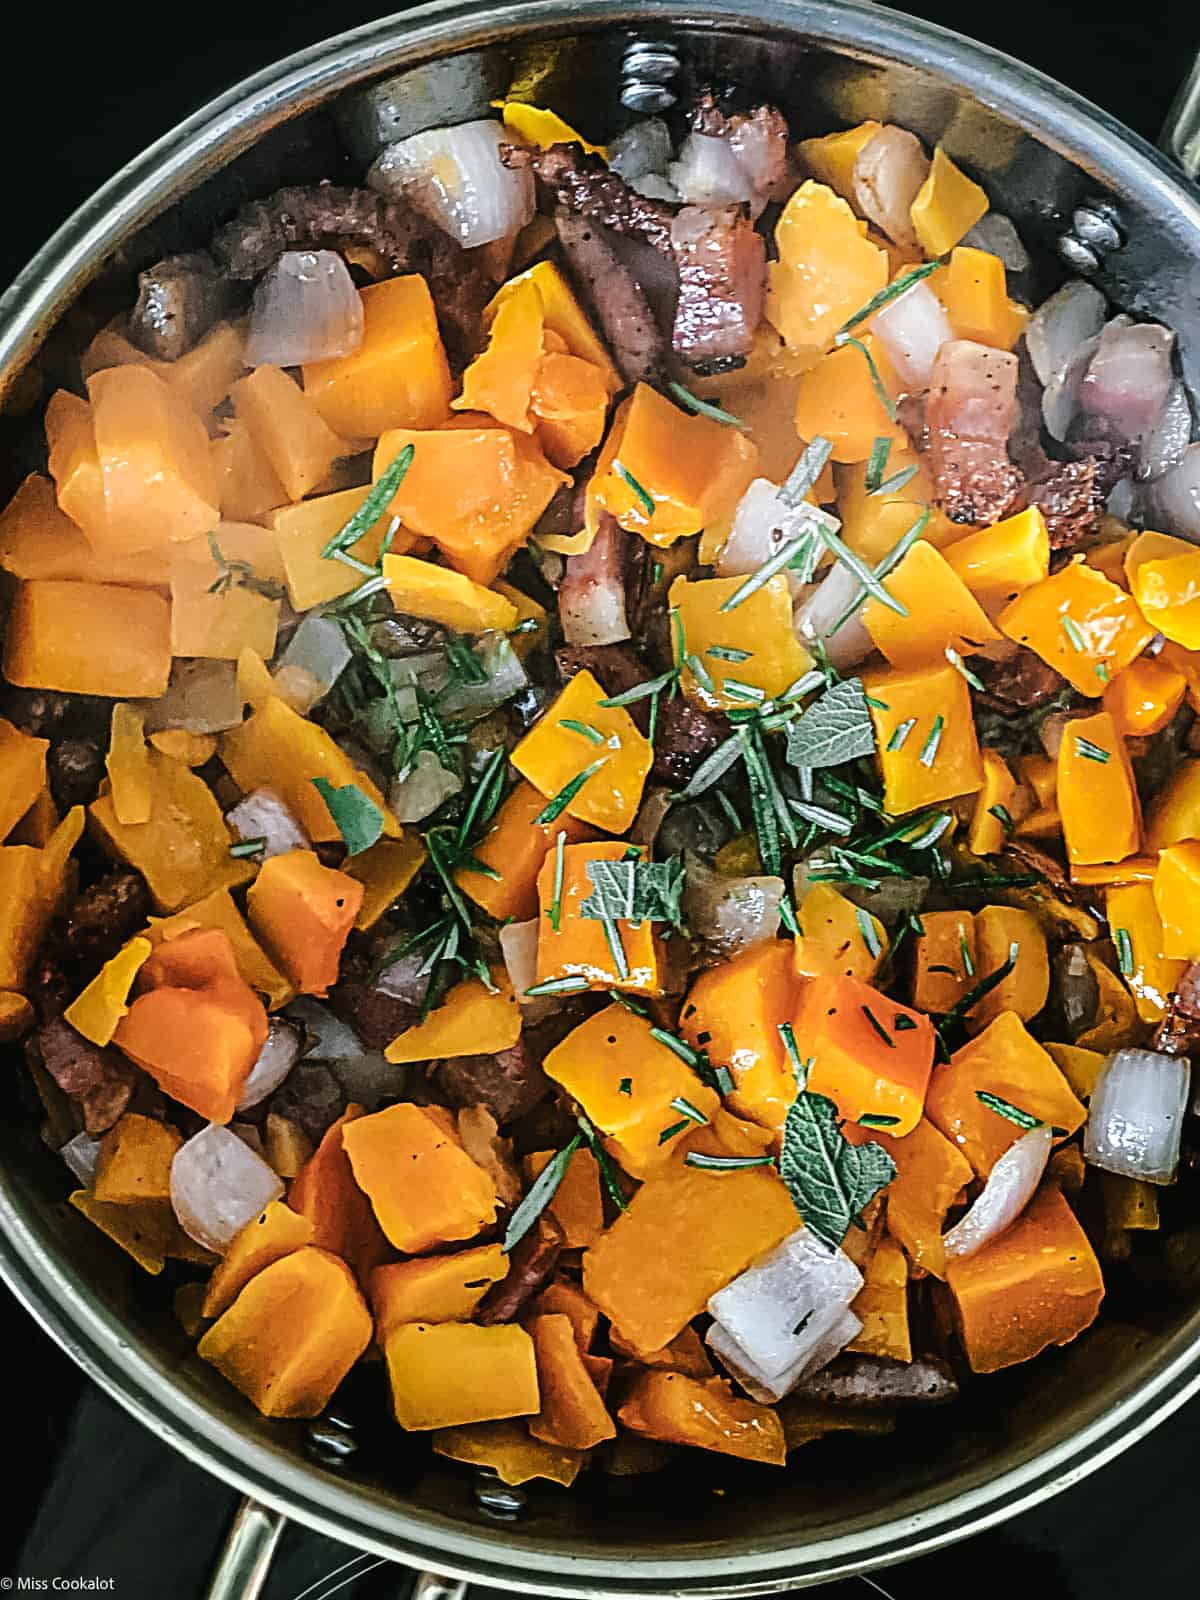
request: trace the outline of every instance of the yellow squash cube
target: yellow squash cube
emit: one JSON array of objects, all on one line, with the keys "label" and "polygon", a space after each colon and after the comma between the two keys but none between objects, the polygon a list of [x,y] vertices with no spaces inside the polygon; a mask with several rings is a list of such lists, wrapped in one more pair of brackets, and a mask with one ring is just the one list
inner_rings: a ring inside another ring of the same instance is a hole
[{"label": "yellow squash cube", "polygon": [[882,923],[868,912],[854,905],[832,885],[818,882],[811,887],[797,910],[798,934],[794,942],[795,972],[802,977],[845,976],[869,982],[878,970],[888,948],[888,935]]},{"label": "yellow squash cube", "polygon": [[987,212],[989,203],[986,192],[966,176],[938,145],[934,152],[929,174],[910,207],[912,224],[926,256],[932,259],[946,255]]},{"label": "yellow squash cube", "polygon": [[967,682],[955,668],[947,664],[899,670],[880,670],[862,675],[869,698],[884,782],[886,809],[895,816],[978,790],[985,780]]},{"label": "yellow squash cube", "polygon": [[1121,861],[1138,852],[1141,844],[1141,807],[1125,742],[1108,713],[1101,712],[1091,717],[1072,720],[1065,730],[1059,752],[1057,772],[1057,801],[1068,858],[1073,865]]},{"label": "yellow squash cube", "polygon": [[[605,694],[591,673],[585,669],[574,676],[535,726],[513,750],[510,763],[549,801],[559,805],[566,789],[571,793],[559,810],[609,833],[624,833],[632,823],[640,805],[645,778],[653,763],[653,750],[624,707],[604,705]],[[569,724],[579,724],[590,731],[583,734]]]},{"label": "yellow squash cube", "polygon": [[1078,559],[1027,590],[1002,611],[997,621],[1002,632],[1017,643],[1028,646],[1085,696],[1100,697],[1109,681],[1143,651],[1156,631],[1144,619],[1133,599],[1109,579]]},{"label": "yellow squash cube", "polygon": [[502,595],[449,568],[440,567],[427,560],[390,553],[383,558],[383,573],[395,608],[399,612],[440,623],[460,633],[477,633],[489,630],[507,631],[517,623],[517,608]]},{"label": "yellow squash cube", "polygon": [[1161,852],[1153,886],[1153,896],[1163,927],[1161,953],[1164,957],[1192,961],[1200,959],[1200,841],[1188,841],[1167,847]]},{"label": "yellow squash cube", "polygon": [[1039,507],[1032,506],[1012,517],[968,534],[947,548],[945,559],[949,566],[985,609],[992,611],[1010,603],[1026,590],[1046,579],[1049,573],[1050,547],[1044,516]]},{"label": "yellow squash cube", "polygon": [[[681,678],[685,692],[706,708],[724,710],[780,695],[808,670],[812,660],[794,632],[791,593],[786,578],[778,573],[733,608],[724,609],[748,580],[743,577],[697,579],[677,578],[670,587],[669,602],[677,611],[683,638],[686,664]],[[746,659],[730,660],[721,651],[743,654]]]},{"label": "yellow squash cube", "polygon": [[862,620],[878,649],[893,666],[904,668],[941,662],[949,649],[965,656],[1000,638],[981,606],[947,560],[932,544],[918,539],[883,583],[887,592],[906,609],[904,616],[872,595],[862,608]]}]

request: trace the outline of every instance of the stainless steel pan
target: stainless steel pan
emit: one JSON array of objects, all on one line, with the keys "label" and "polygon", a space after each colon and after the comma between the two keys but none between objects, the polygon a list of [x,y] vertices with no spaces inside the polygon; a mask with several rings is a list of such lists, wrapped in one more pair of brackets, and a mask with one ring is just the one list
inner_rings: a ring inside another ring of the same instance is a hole
[{"label": "stainless steel pan", "polygon": [[[318,1464],[305,1452],[302,1426],[265,1422],[194,1356],[153,1283],[138,1279],[63,1201],[67,1183],[13,1087],[0,1128],[0,1272],[23,1304],[96,1381],[163,1439],[254,1499],[242,1515],[213,1593],[252,1592],[283,1515],[382,1557],[513,1591],[575,1595],[744,1595],[826,1580],[909,1557],[1009,1517],[1106,1463],[1200,1388],[1200,1282],[1150,1281],[1072,1348],[976,1385],[964,1402],[888,1439],[843,1449],[834,1440],[775,1476],[702,1460],[645,1480],[588,1475],[574,1493],[531,1485],[523,1517],[500,1524],[480,1510],[468,1472],[427,1456],[386,1422],[342,1468]],[[130,272],[166,248],[199,241],[243,198],[280,182],[335,174],[339,155],[370,126],[379,106],[363,91],[398,74],[409,74],[400,114],[414,127],[476,115],[515,72],[543,74],[545,96],[595,136],[611,129],[621,99],[645,105],[687,81],[735,80],[784,105],[799,133],[875,117],[904,124],[965,162],[1037,249],[1046,286],[1065,260],[1093,274],[1119,304],[1175,326],[1194,387],[1200,368],[1200,203],[1176,167],[1105,114],[1016,61],[924,23],[865,4],[812,0],[505,0],[490,7],[450,0],[360,29],[272,67],[197,114],[123,171],[67,223],[0,300],[0,389],[18,410],[13,380],[33,360],[53,371],[56,341],[69,346],[95,306],[130,288]],[[1182,94],[1172,146],[1195,170],[1200,84]],[[3,418],[0,457],[19,464],[26,421]]]}]

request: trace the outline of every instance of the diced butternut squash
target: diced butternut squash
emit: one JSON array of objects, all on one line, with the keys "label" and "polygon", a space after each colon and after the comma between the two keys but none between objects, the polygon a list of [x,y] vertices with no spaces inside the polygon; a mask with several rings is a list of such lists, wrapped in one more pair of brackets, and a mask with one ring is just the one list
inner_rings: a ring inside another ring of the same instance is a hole
[{"label": "diced butternut squash", "polygon": [[128,997],[138,974],[154,948],[147,938],[133,938],[103,966],[96,976],[64,1012],[65,1019],[76,1031],[95,1044],[105,1047],[110,1043],[120,1020],[128,1011]]},{"label": "diced butternut squash", "polygon": [[134,706],[119,702],[113,707],[110,724],[110,743],[106,764],[114,813],[118,821],[124,825],[147,823],[150,819],[153,802],[153,785],[144,733],[144,713]]},{"label": "diced butternut squash", "polygon": [[1190,961],[1200,959],[1200,841],[1186,841],[1166,847],[1161,851],[1153,885],[1153,898],[1162,926],[1161,954],[1168,958]]},{"label": "diced butternut squash", "polygon": [[609,392],[604,369],[570,354],[551,351],[543,355],[537,367],[530,398],[530,408],[542,448],[552,464],[563,469],[574,467],[598,446],[602,440],[607,416]]},{"label": "diced butternut squash", "polygon": [[662,548],[714,524],[728,521],[757,470],[757,450],[738,430],[698,414],[684,412],[647,384],[638,384],[631,399],[617,411],[608,440],[589,490],[593,504],[609,511],[626,530],[639,533],[650,543]]},{"label": "diced butternut squash", "polygon": [[1184,961],[1164,955],[1165,935],[1152,884],[1142,882],[1109,889],[1106,898],[1107,919],[1117,950],[1121,974],[1132,994],[1140,1017],[1145,1022],[1154,1024],[1163,1020],[1170,995],[1177,987],[1183,971]]},{"label": "diced butternut squash", "polygon": [[238,971],[245,982],[265,997],[270,1010],[275,1010],[295,996],[295,988],[269,958],[254,937],[227,889],[219,889],[170,916],[162,919],[151,918],[145,936],[154,945],[198,928],[219,928],[229,937]]},{"label": "diced butternut squash", "polygon": [[471,977],[452,988],[437,1007],[424,1019],[401,1033],[385,1050],[387,1060],[400,1063],[483,1053],[493,1054],[511,1048],[519,1038],[522,1024],[519,1002],[503,969],[492,969],[490,989],[480,978]]},{"label": "diced butternut squash", "polygon": [[908,1266],[903,1250],[885,1237],[872,1250],[863,1269],[864,1285],[849,1308],[864,1326],[847,1347],[851,1351],[903,1362],[910,1361],[912,1357],[907,1298]]},{"label": "diced butternut squash", "polygon": [[363,885],[342,871],[324,866],[313,851],[295,850],[271,857],[264,863],[247,896],[247,911],[251,926],[299,992],[323,995],[337,979],[342,951],[363,899]]},{"label": "diced butternut squash", "polygon": [[927,1114],[936,1127],[963,1152],[978,1175],[986,1177],[1001,1155],[1021,1136],[1022,1128],[978,1097],[982,1094],[993,1096],[1053,1127],[1073,1133],[1083,1124],[1087,1113],[1049,1053],[1030,1035],[1017,1015],[1006,1011],[952,1056],[950,1063],[935,1068],[927,1095]]},{"label": "diced butternut squash", "polygon": [[[626,1210],[583,1257],[583,1289],[634,1349],[650,1353],[670,1343],[705,1306],[710,1296],[795,1230],[798,1216],[789,1194],[776,1173],[762,1166],[715,1173],[675,1162],[653,1174],[634,1195]],[[647,1274],[646,1263],[654,1262],[654,1273]]]},{"label": "diced butternut squash", "polygon": [[43,849],[18,844],[0,847],[0,991],[19,991],[24,985],[27,971],[52,916],[59,910],[68,880],[68,859],[81,832],[82,810],[76,807],[63,821]]},{"label": "diced butternut squash", "polygon": [[843,1117],[856,1122],[866,1117],[890,1119],[887,1124],[898,1138],[911,1131],[920,1119],[933,1062],[934,1034],[929,1018],[901,1005],[854,978],[824,977],[811,980],[802,992],[794,1026],[802,1057],[810,1060],[807,1081],[809,1091],[832,1099]]},{"label": "diced butternut squash", "polygon": [[530,1303],[533,1315],[566,1315],[571,1322],[581,1354],[589,1352],[596,1335],[599,1319],[598,1309],[575,1283],[565,1278],[556,1278]]},{"label": "diced butternut squash", "polygon": [[645,919],[635,922],[616,917],[606,920],[583,915],[583,907],[596,891],[588,870],[591,864],[623,861],[631,848],[646,860],[650,851],[618,841],[564,845],[560,857],[557,848],[549,849],[538,877],[539,915],[537,983],[567,977],[582,978],[594,989],[614,989],[647,995],[661,993],[662,944],[653,923]]},{"label": "diced butternut squash", "polygon": [[862,620],[880,653],[895,667],[902,669],[942,663],[949,649],[965,656],[1001,638],[978,602],[944,556],[926,540],[917,540],[885,581],[884,588],[906,610],[904,616],[874,597],[869,597],[862,609]]},{"label": "diced butternut squash", "polygon": [[989,746],[981,750],[984,781],[975,798],[968,838],[969,849],[976,855],[988,855],[1000,852],[1012,827],[1023,818],[1024,807],[1018,796],[1018,785],[1000,751]]},{"label": "diced butternut squash", "polygon": [[852,1143],[879,1142],[896,1165],[896,1176],[887,1188],[887,1227],[892,1236],[902,1245],[915,1265],[939,1278],[945,1277],[945,1256],[942,1241],[946,1214],[974,1177],[967,1157],[924,1116],[905,1137],[893,1137],[885,1130],[846,1123],[843,1132]]},{"label": "diced butternut squash", "polygon": [[1049,573],[1050,545],[1044,517],[1039,507],[1032,506],[991,526],[968,533],[948,546],[945,555],[946,563],[985,609],[991,614],[1016,600],[1023,592],[1046,579]]},{"label": "diced butternut squash", "polygon": [[[811,657],[797,637],[792,618],[792,600],[786,577],[777,573],[737,605],[730,605],[747,581],[742,577],[696,579],[678,578],[670,585],[669,604],[677,610],[687,662],[681,677],[687,695],[710,710],[725,710],[748,703],[745,685],[770,699],[791,686],[811,666]],[[718,654],[722,650],[746,653],[746,658],[730,664]],[[692,656],[701,664],[699,673],[690,663]]]},{"label": "diced butternut squash", "polygon": [[808,180],[791,195],[776,225],[775,238],[779,259],[768,268],[767,317],[791,347],[827,350],[840,328],[888,282],[888,255],[865,238],[865,229],[848,204],[823,183]]},{"label": "diced butternut squash", "polygon": [[946,1013],[953,1009],[975,984],[983,973],[976,960],[976,933],[972,913],[965,911],[925,911],[920,918],[922,933],[918,935],[915,946],[913,986],[913,1005],[920,1010],[932,1013]]},{"label": "diced butternut squash", "polygon": [[900,387],[878,340],[872,334],[862,334],[858,346],[847,344],[828,353],[800,378],[796,394],[795,423],[798,435],[810,439],[821,433],[833,443],[832,460],[843,464],[867,461],[876,438],[885,437],[898,447],[908,444],[907,436],[899,423],[892,420],[875,386],[872,363],[886,391],[900,393]]},{"label": "diced butternut squash", "polygon": [[37,801],[46,788],[46,755],[50,741],[34,737],[0,717],[0,841],[6,839],[20,820]]},{"label": "diced butternut squash", "polygon": [[[271,511],[269,522],[276,534],[285,571],[290,601],[295,610],[305,610],[349,593],[363,581],[360,571],[336,559],[322,557],[322,550],[361,507],[367,491],[355,488],[321,496]],[[357,561],[373,566],[377,563],[389,520],[386,515],[349,547],[346,552]],[[398,553],[411,546],[414,537],[401,529],[390,548]]]},{"label": "diced butternut squash", "polygon": [[20,686],[124,699],[155,698],[165,693],[171,665],[170,606],[158,593],[107,584],[42,580],[19,585],[7,623],[3,671],[9,681]]},{"label": "diced butternut squash", "polygon": [[181,1135],[167,1123],[135,1113],[126,1113],[101,1139],[93,1191],[97,1201],[108,1204],[137,1204],[149,1201],[170,1201],[170,1170],[174,1157],[183,1142]]},{"label": "diced butternut squash", "polygon": [[[591,673],[586,669],[573,676],[536,725],[517,745],[510,758],[512,765],[546,797],[559,803],[568,785],[574,791],[559,810],[609,833],[624,833],[631,824],[640,805],[644,782],[653,760],[653,751],[625,708],[604,705],[605,694]],[[568,723],[579,722],[601,734],[599,745],[573,732]]]},{"label": "diced butternut squash", "polygon": [[412,1255],[442,1244],[470,1238],[496,1219],[496,1193],[491,1178],[467,1155],[448,1122],[436,1109],[401,1103],[345,1124],[342,1142],[358,1185],[368,1197],[383,1232],[397,1248]]},{"label": "diced butternut squash", "polygon": [[693,1326],[688,1325],[667,1345],[656,1351],[638,1351],[628,1344],[615,1328],[610,1329],[610,1342],[614,1351],[632,1357],[645,1366],[664,1370],[681,1372],[693,1378],[706,1379],[713,1376],[713,1367],[700,1337]]},{"label": "diced butternut squash", "polygon": [[526,1330],[513,1323],[482,1326],[460,1323],[412,1323],[396,1326],[386,1338],[384,1347],[389,1373],[395,1419],[404,1430],[419,1431],[535,1414],[541,1406],[534,1344]]},{"label": "diced butternut squash", "polygon": [[1103,707],[1112,716],[1118,732],[1124,737],[1144,737],[1162,731],[1173,719],[1183,702],[1187,689],[1187,680],[1183,672],[1169,659],[1139,656],[1104,688]]},{"label": "diced butternut squash", "polygon": [[360,291],[364,316],[363,342],[352,355],[308,364],[303,369],[304,391],[329,429],[345,439],[374,439],[391,428],[434,428],[448,417],[452,384],[430,289],[423,277],[414,273],[370,285]]},{"label": "diced butternut squash", "polygon": [[720,1103],[714,1091],[700,1081],[678,1055],[653,1037],[651,1021],[615,1003],[584,1021],[546,1056],[545,1071],[580,1103],[590,1120],[609,1140],[620,1164],[634,1176],[643,1177],[668,1163],[674,1154],[670,1141],[659,1138],[663,1131],[682,1119],[672,1102],[682,1096],[702,1117],[712,1118]]},{"label": "diced butternut squash", "polygon": [[545,328],[562,339],[569,353],[597,367],[604,373],[607,391],[614,395],[624,386],[603,342],[595,331],[559,268],[550,261],[540,261],[503,285],[485,310],[485,322],[492,318],[507,299],[520,292],[520,287],[525,281],[534,282],[540,293]]},{"label": "diced butternut squash", "polygon": [[1013,1225],[972,1256],[952,1260],[946,1273],[968,1361],[975,1372],[991,1372],[1033,1358],[1049,1346],[1067,1344],[1094,1321],[1104,1294],[1103,1274],[1088,1239],[1057,1187],[1046,1183]]},{"label": "diced butternut squash", "polygon": [[799,931],[794,943],[795,972],[801,977],[847,976],[869,982],[878,970],[888,947],[888,936],[882,923],[868,912],[854,905],[831,884],[817,883],[811,886],[797,912]]},{"label": "diced butternut squash", "polygon": [[31,1030],[36,1019],[32,1006],[24,996],[11,992],[0,992],[0,1041],[11,1042],[22,1037]]},{"label": "diced butternut squash", "polygon": [[58,824],[59,818],[48,783],[42,787],[30,808],[23,814],[8,836],[8,843],[34,846],[39,849],[45,846]]},{"label": "diced butternut squash", "polygon": [[516,608],[503,596],[457,572],[414,557],[389,554],[383,557],[383,573],[396,611],[438,622],[461,633],[476,633],[491,629],[506,632],[516,624]]},{"label": "diced butternut squash", "polygon": [[369,1344],[373,1331],[370,1314],[346,1264],[326,1252],[308,1245],[287,1254],[259,1271],[202,1339],[197,1349],[267,1417],[311,1417],[321,1413],[338,1385]]},{"label": "diced butternut squash", "polygon": [[102,529],[91,526],[84,530],[97,549],[129,552],[202,536],[219,520],[217,483],[205,427],[190,406],[155,373],[141,366],[122,366],[94,374],[88,383],[96,448],[104,490],[105,517]]},{"label": "diced butternut squash", "polygon": [[297,502],[323,482],[335,460],[348,451],[345,442],[327,425],[314,403],[292,378],[275,366],[262,365],[236,384],[231,392],[236,418],[243,421],[283,486],[289,499]]},{"label": "diced butternut squash", "polygon": [[796,1092],[795,1074],[778,1028],[792,1017],[799,988],[794,971],[791,947],[787,941],[765,940],[702,972],[694,982],[681,1010],[680,1031],[693,1049],[706,1051],[714,1066],[727,1066],[736,1085],[724,1102],[731,1111],[779,1134]]},{"label": "diced butternut squash", "polygon": [[534,422],[529,412],[533,386],[543,354],[544,321],[541,296],[536,284],[527,278],[517,283],[497,305],[490,321],[487,346],[470,363],[463,374],[461,394],[450,403],[454,410],[486,413],[502,425],[532,433]]},{"label": "diced butternut squash", "polygon": [[209,1280],[203,1301],[202,1315],[209,1319],[221,1316],[235,1300],[247,1283],[261,1271],[282,1257],[313,1243],[313,1227],[311,1221],[278,1200],[270,1202],[262,1213],[239,1231]]},{"label": "diced butternut squash", "polygon": [[798,151],[805,166],[814,178],[847,200],[854,198],[853,184],[854,170],[858,157],[882,129],[882,124],[873,120],[867,120],[849,129],[800,141]]},{"label": "diced butternut squash", "polygon": [[842,521],[841,536],[845,543],[872,567],[878,566],[925,511],[930,512],[921,537],[942,550],[968,535],[970,530],[951,522],[933,503],[933,487],[927,464],[908,446],[894,442],[889,453],[885,480],[910,471],[913,475],[895,488],[868,491],[866,485],[867,461],[840,465],[835,472],[837,512]]},{"label": "diced butternut squash", "polygon": [[566,811],[551,823],[537,825],[535,818],[546,806],[546,796],[528,782],[520,781],[499,807],[491,827],[473,851],[474,857],[499,875],[495,878],[463,867],[454,874],[457,885],[486,912],[500,922],[529,920],[538,910],[537,879],[548,850],[552,849],[559,832],[564,834],[568,846],[593,837],[592,830]]},{"label": "diced butternut squash", "polygon": [[1078,1046],[1047,1042],[1046,1049],[1062,1072],[1073,1092],[1081,1100],[1087,1100],[1093,1091],[1098,1074],[1106,1059],[1104,1054],[1099,1051]]},{"label": "diced butternut squash", "polygon": [[1013,1013],[1023,1021],[1029,1021],[1040,1013],[1047,1001],[1049,990],[1049,966],[1046,937],[1036,917],[1029,911],[1005,905],[984,906],[975,916],[976,969],[980,980],[1004,966],[1015,952],[1015,961],[1011,971],[976,1004],[971,1012],[970,1025],[976,1029],[986,1026],[1004,1011]]},{"label": "diced butternut squash", "polygon": [[439,1429],[430,1436],[433,1452],[456,1461],[491,1469],[503,1483],[516,1487],[533,1479],[546,1479],[565,1487],[571,1486],[587,1459],[585,1453],[563,1449],[532,1438],[519,1422],[495,1421],[472,1425]]},{"label": "diced butternut squash", "polygon": [[33,473],[26,478],[0,516],[0,566],[18,580],[52,580],[114,584],[140,588],[167,586],[168,559],[162,550],[133,552],[128,554],[98,552],[78,526],[59,507],[51,480]]},{"label": "diced butternut squash", "polygon": [[308,837],[316,842],[336,841],[342,836],[313,780],[317,777],[325,778],[335,789],[354,784],[382,811],[384,832],[388,837],[399,838],[401,829],[373,781],[354,765],[325,729],[296,712],[276,695],[265,699],[245,722],[222,735],[220,757],[243,793],[266,787],[276,792],[299,821]]},{"label": "diced butternut squash", "polygon": [[426,853],[418,835],[406,833],[399,839],[381,839],[366,850],[347,858],[343,868],[346,874],[363,885],[363,898],[354,924],[361,932],[372,928],[404,893],[426,860]]},{"label": "diced butternut squash", "polygon": [[51,397],[46,409],[45,420],[49,472],[55,484],[59,509],[83,532],[96,554],[106,553],[110,542],[107,538],[108,516],[104,493],[104,482],[97,453],[91,406],[84,400],[66,390],[58,390]]},{"label": "diced butternut squash", "polygon": [[361,1284],[367,1284],[371,1272],[392,1254],[369,1200],[356,1182],[343,1142],[344,1129],[364,1114],[361,1107],[353,1104],[327,1130],[313,1154],[294,1178],[287,1197],[290,1208],[308,1219],[313,1229],[313,1244],[340,1257],[351,1266]]},{"label": "diced butternut squash", "polygon": [[1057,800],[1068,857],[1072,864],[1121,861],[1139,851],[1141,844],[1141,807],[1126,745],[1107,711],[1071,721],[1063,733],[1057,764]]},{"label": "diced butternut squash", "polygon": [[376,1341],[383,1345],[392,1329],[404,1323],[470,1321],[482,1297],[492,1285],[507,1276],[509,1263],[499,1244],[489,1244],[449,1254],[383,1264],[371,1272],[369,1294],[376,1321]]},{"label": "diced butternut squash", "polygon": [[1146,818],[1145,841],[1148,850],[1157,851],[1184,840],[1200,838],[1200,759],[1191,758],[1181,761],[1163,787],[1150,803]]},{"label": "diced butternut squash", "polygon": [[1156,630],[1143,619],[1133,599],[1104,575],[1078,559],[1023,592],[1000,613],[997,623],[1004,635],[1032,649],[1083,695],[1099,698],[1107,684],[1145,648]]},{"label": "diced butternut squash", "polygon": [[1025,308],[1008,297],[1005,264],[999,257],[991,252],[960,245],[953,249],[946,267],[934,275],[931,285],[942,302],[956,337],[1010,351],[1024,331],[1029,315]]},{"label": "diced butternut squash", "polygon": [[557,489],[570,480],[547,461],[535,441],[498,426],[462,426],[433,431],[390,430],[380,438],[374,457],[374,476],[377,481],[407,445],[415,447],[411,463],[385,517],[397,515],[411,532],[432,540],[454,568],[481,584],[491,584],[523,542]]},{"label": "diced butternut squash", "polygon": [[228,520],[239,523],[265,521],[269,513],[284,505],[289,498],[268,458],[245,423],[234,417],[228,417],[222,423],[223,431],[211,442],[210,451],[216,475],[221,513]]},{"label": "diced butternut squash", "polygon": [[902,670],[877,670],[863,674],[875,730],[885,789],[885,802],[888,812],[898,816],[983,787],[984,775],[968,685],[953,665],[947,664]]},{"label": "diced butternut squash", "polygon": [[[591,1151],[581,1147],[573,1155],[548,1208],[563,1230],[565,1243],[568,1248],[587,1248],[596,1242],[605,1227],[598,1165]],[[554,1151],[538,1151],[525,1157],[526,1175],[532,1183],[553,1157]]]},{"label": "diced butternut squash", "polygon": [[932,259],[946,255],[987,212],[989,204],[985,191],[965,175],[939,145],[933,154],[930,172],[912,204],[910,213],[913,227],[926,256]]},{"label": "diced butternut squash", "polygon": [[616,1427],[585,1364],[586,1358],[580,1353],[571,1321],[566,1315],[541,1315],[530,1318],[529,1329],[535,1348],[541,1406],[538,1414],[528,1422],[531,1435],[548,1443],[582,1451],[616,1435]]},{"label": "diced butternut squash", "polygon": [[688,1445],[780,1467],[786,1464],[786,1447],[782,1425],[774,1409],[736,1395],[730,1382],[716,1377],[703,1382],[675,1372],[648,1370],[639,1374],[631,1385],[617,1415],[622,1425],[636,1434],[674,1444]]},{"label": "diced butternut squash", "polygon": [[91,1190],[78,1190],[68,1195],[68,1203],[124,1251],[147,1273],[156,1276],[162,1273],[168,1256],[178,1244],[181,1236],[170,1207],[160,1202],[135,1205],[106,1203],[97,1200]]},{"label": "diced butternut squash", "polygon": [[275,533],[251,524],[224,524],[208,539],[177,546],[170,567],[172,653],[177,656],[237,660],[245,648],[268,660],[274,655],[283,575]]},{"label": "diced butternut squash", "polygon": [[1147,624],[1173,642],[1191,651],[1200,647],[1200,555],[1195,546],[1186,540],[1149,532],[1140,535],[1127,552],[1125,566],[1132,594]]}]

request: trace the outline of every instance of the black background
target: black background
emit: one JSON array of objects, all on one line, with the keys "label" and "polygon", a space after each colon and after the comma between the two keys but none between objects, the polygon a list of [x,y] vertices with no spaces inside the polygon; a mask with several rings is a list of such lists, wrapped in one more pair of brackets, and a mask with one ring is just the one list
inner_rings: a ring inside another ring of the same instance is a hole
[{"label": "black background", "polygon": [[[60,222],[120,165],[206,100],[273,59],[381,14],[383,6],[253,0],[249,6],[147,6],[114,0],[82,11],[10,5],[1,23],[5,70],[0,101],[0,286],[6,282]],[[0,1574],[111,1576],[125,1600],[200,1597],[235,1497],[160,1446],[90,1388],[16,1305],[0,1291],[7,1457],[0,1507]],[[1200,1562],[1195,1466],[1200,1435],[1200,1402],[1194,1402],[1113,1466],[1017,1521],[946,1553],[876,1575],[895,1600],[999,1586],[1064,1600],[1130,1592],[1149,1584],[1159,1593],[1194,1593]],[[1127,6],[1114,16],[1064,0],[1004,0],[986,7],[958,2],[908,7],[1024,58],[1099,103],[1153,140],[1200,41],[1191,5]],[[289,1600],[349,1554],[327,1540],[288,1534],[269,1590],[270,1600]],[[350,1600],[382,1600],[407,1588],[397,1569],[382,1568],[339,1591]],[[862,1581],[823,1590],[834,1600],[870,1592]]]}]

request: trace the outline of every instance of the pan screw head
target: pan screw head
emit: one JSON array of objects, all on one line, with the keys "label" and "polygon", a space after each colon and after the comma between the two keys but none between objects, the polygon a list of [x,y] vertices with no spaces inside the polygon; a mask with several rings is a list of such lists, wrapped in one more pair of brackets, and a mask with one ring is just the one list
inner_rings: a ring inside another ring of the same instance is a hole
[{"label": "pan screw head", "polygon": [[1058,254],[1073,270],[1084,276],[1092,276],[1103,268],[1107,254],[1120,248],[1127,242],[1119,211],[1112,202],[1102,197],[1091,197],[1073,211],[1071,227],[1060,236],[1057,242]]},{"label": "pan screw head", "polygon": [[309,1453],[323,1465],[335,1469],[345,1466],[358,1447],[351,1422],[331,1413],[316,1419],[309,1424],[307,1431],[307,1446]]},{"label": "pan screw head", "polygon": [[625,50],[622,65],[621,103],[628,109],[637,112],[655,112],[665,110],[675,104],[677,98],[670,86],[680,70],[679,55],[674,47],[658,41],[634,40]]},{"label": "pan screw head", "polygon": [[475,1487],[475,1496],[478,1507],[486,1515],[496,1520],[512,1522],[517,1520],[527,1508],[527,1497],[521,1489],[504,1485],[494,1473],[486,1469],[479,1473]]}]

